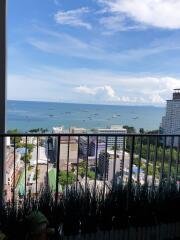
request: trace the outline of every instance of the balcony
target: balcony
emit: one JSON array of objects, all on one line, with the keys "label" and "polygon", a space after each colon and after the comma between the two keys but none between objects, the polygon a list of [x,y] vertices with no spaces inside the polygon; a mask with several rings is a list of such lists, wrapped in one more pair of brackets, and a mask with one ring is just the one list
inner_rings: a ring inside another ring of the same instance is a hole
[{"label": "balcony", "polygon": [[[180,195],[179,186],[180,174],[179,169],[180,147],[180,135],[135,135],[129,134],[123,135],[111,134],[86,134],[0,134],[6,144],[6,156],[4,160],[5,165],[2,216],[1,224],[3,232],[7,234],[10,239],[19,239],[31,229],[20,226],[28,221],[28,215],[43,213],[54,235],[52,239],[68,238],[69,235],[75,239],[92,237],[94,239],[120,239],[146,239],[175,239],[180,236],[179,229],[180,225],[179,208]],[[37,221],[37,226],[42,225]]]},{"label": "balcony", "polygon": [[[180,159],[180,135],[106,134],[16,134],[5,134],[6,130],[6,38],[6,0],[0,0],[0,94],[0,239],[32,239],[115,239],[130,240],[137,239],[150,240],[154,239],[161,240],[180,239],[180,171],[179,167]],[[175,92],[174,98],[179,100],[179,92]]]}]

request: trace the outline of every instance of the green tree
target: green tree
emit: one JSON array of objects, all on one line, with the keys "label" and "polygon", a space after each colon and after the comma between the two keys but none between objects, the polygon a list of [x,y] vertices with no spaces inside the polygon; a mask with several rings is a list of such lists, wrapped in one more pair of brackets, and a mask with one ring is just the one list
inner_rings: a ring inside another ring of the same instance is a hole
[{"label": "green tree", "polygon": [[95,179],[95,175],[94,171],[89,170],[88,169],[87,176],[89,179],[94,180]]},{"label": "green tree", "polygon": [[31,154],[28,153],[23,156],[21,158],[24,162],[29,163],[31,158]]},{"label": "green tree", "polygon": [[33,128],[35,129],[30,129],[29,132],[32,133],[44,133],[48,132],[48,129],[46,128]]},{"label": "green tree", "polygon": [[145,134],[145,132],[144,128],[140,128],[139,131],[140,134]]},{"label": "green tree", "polygon": [[75,174],[71,171],[70,170],[67,175],[67,172],[68,171],[63,170],[62,172],[61,170],[59,177],[59,181],[63,188],[65,185],[70,185],[74,183],[76,179],[76,178]]},{"label": "green tree", "polygon": [[136,131],[135,128],[132,126],[124,125],[123,128],[126,129],[127,129],[127,133],[132,134],[134,133],[135,135]]},{"label": "green tree", "polygon": [[27,148],[29,153],[33,153],[32,152],[34,148],[34,145],[32,144],[27,144]]},{"label": "green tree", "polygon": [[29,132],[32,133],[37,133],[41,130],[38,128],[33,128],[35,129],[30,129]]}]

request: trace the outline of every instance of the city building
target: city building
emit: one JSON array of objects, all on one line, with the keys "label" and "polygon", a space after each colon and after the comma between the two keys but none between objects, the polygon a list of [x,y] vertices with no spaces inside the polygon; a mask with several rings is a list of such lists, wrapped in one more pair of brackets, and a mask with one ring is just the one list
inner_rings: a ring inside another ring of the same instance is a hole
[{"label": "city building", "polygon": [[[52,146],[55,160],[57,156],[58,142],[57,144],[58,140],[56,136],[55,138],[53,135],[52,140]],[[53,127],[52,130],[52,134],[58,134],[63,133],[63,126],[59,126],[61,127]]]},{"label": "city building", "polygon": [[[122,135],[127,134],[127,129],[124,129],[122,126],[118,125],[112,125],[111,127],[107,128],[101,128],[93,130],[97,133],[102,134],[110,134],[108,135],[112,134]],[[108,140],[107,145],[108,143],[108,148],[111,148],[115,146],[115,137],[109,136],[108,136]],[[123,136],[119,136],[118,138],[117,136],[117,144],[116,146],[121,149],[123,148],[123,143],[124,139]],[[107,139],[104,137],[100,137],[101,141],[105,141]]]},{"label": "city building", "polygon": [[[90,156],[96,157],[96,154],[97,156],[101,153],[99,152],[105,151],[106,146],[105,142],[102,141],[101,143],[99,140],[97,145],[96,139],[95,141],[91,141],[89,148]],[[97,150],[97,154],[96,153]]]},{"label": "city building", "polygon": [[92,139],[89,139],[89,144],[88,142],[88,138],[83,136],[81,136],[79,142],[79,150],[80,156],[84,159],[86,159],[88,154],[88,156],[93,156],[92,149]]},{"label": "city building", "polygon": [[[165,115],[162,119],[161,130],[163,134],[180,134],[180,89],[174,89],[173,96],[171,100],[167,100],[166,111]],[[174,146],[177,146],[178,144],[178,139],[176,138],[174,138]],[[171,140],[168,136],[166,144],[169,145],[171,145]]]},{"label": "city building", "polygon": [[[67,164],[70,165],[72,164],[70,163],[77,163],[78,153],[78,137],[70,136],[72,137],[65,136],[61,136],[60,140],[60,144],[59,149],[60,149],[59,162],[59,167],[62,171],[63,170],[67,169]],[[56,160],[58,156],[57,157],[58,153],[57,151],[58,149],[58,139],[57,137],[53,137],[52,139],[53,151],[54,159]],[[65,129],[64,131],[63,127],[54,127],[52,132],[55,134],[58,134],[65,133]],[[71,129],[74,133],[78,133],[75,131],[81,131],[82,129],[75,128]]]},{"label": "city building", "polygon": [[53,127],[52,130],[52,134],[58,134],[63,133],[64,128],[62,127],[64,126],[59,126],[61,127]]},{"label": "city building", "polygon": [[[80,152],[80,156],[84,159],[88,158],[87,157],[87,153],[89,158],[90,157],[91,157],[95,159],[96,155],[96,150],[97,152],[97,158],[99,154],[99,153],[104,150],[105,152],[106,145],[104,141],[101,141],[101,139],[98,139],[98,147],[97,144],[97,138],[95,137],[90,137],[89,139],[89,143],[88,142],[88,138],[83,136],[81,136],[80,139],[79,148]],[[88,152],[87,150],[88,147]],[[87,145],[89,144],[89,146]]]},{"label": "city building", "polygon": [[[115,157],[115,152],[112,150],[107,150],[107,153],[103,151],[99,155],[98,168],[101,178],[105,178],[103,177],[107,178],[105,179],[112,183],[113,177],[115,177],[115,179],[121,174],[124,169],[129,167],[129,153],[125,152],[121,151],[121,150],[116,152],[116,156]],[[115,176],[114,175],[115,173]]]},{"label": "city building", "polygon": [[47,165],[48,163],[48,155],[45,147],[41,146],[39,146],[38,149],[38,159],[34,158],[33,157],[30,161],[30,166],[34,166],[38,164],[39,165]]},{"label": "city building", "polygon": [[60,145],[60,153],[59,164],[60,170],[66,170],[67,168],[67,164],[69,165],[69,169],[70,171],[71,164],[77,163],[78,155],[78,143],[77,139],[73,138],[68,139],[68,140],[64,138],[64,139],[61,140]]},{"label": "city building", "polygon": [[30,138],[29,135],[26,139],[26,137],[21,137],[21,143],[26,144],[26,140],[27,140],[27,144],[32,144],[36,145],[37,143],[37,137],[31,136]]},{"label": "city building", "polygon": [[87,129],[83,128],[71,127],[70,126],[69,133],[76,134],[83,134],[87,133]]}]

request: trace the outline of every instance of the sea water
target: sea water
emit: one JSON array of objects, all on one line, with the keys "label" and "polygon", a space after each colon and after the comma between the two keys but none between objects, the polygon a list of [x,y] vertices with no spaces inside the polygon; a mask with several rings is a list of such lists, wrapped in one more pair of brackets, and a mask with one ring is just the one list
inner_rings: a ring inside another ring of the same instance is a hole
[{"label": "sea water", "polygon": [[158,129],[162,119],[162,117],[165,113],[165,108],[161,107],[145,106],[123,106],[101,105],[80,104],[64,103],[40,102],[16,101],[7,101],[7,129],[13,129],[18,128],[21,132],[25,132],[33,128],[47,128],[50,132],[54,126],[63,126],[67,129],[72,126],[85,128],[89,129],[96,128],[104,128],[114,124],[119,125],[126,125],[135,127],[136,129],[143,128],[146,130]]}]

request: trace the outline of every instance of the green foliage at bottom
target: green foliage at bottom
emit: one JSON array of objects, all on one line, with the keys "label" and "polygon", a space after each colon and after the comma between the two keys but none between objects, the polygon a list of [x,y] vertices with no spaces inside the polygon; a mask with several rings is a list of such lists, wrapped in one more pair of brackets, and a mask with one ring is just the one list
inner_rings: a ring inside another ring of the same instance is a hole
[{"label": "green foliage at bottom", "polygon": [[[25,236],[29,231],[33,232],[32,225],[27,224],[28,215],[32,215],[33,212],[38,210],[47,218],[49,226],[53,227],[56,234],[61,227],[65,236],[69,235],[74,236],[80,233],[92,233],[98,230],[104,231],[125,229],[131,227],[138,228],[136,227],[156,226],[159,224],[163,224],[180,222],[180,191],[179,186],[174,183],[161,183],[158,188],[152,187],[132,185],[117,185],[112,191],[108,191],[104,194],[103,190],[91,191],[88,188],[86,192],[74,188],[68,189],[67,193],[60,196],[56,199],[53,192],[47,189],[40,194],[36,200],[30,197],[22,204],[17,202],[17,204],[7,203],[0,209],[0,231],[4,233],[9,240],[17,240],[26,239]],[[64,172],[62,172],[61,177],[66,176]],[[52,239],[60,239],[58,236]]]}]

